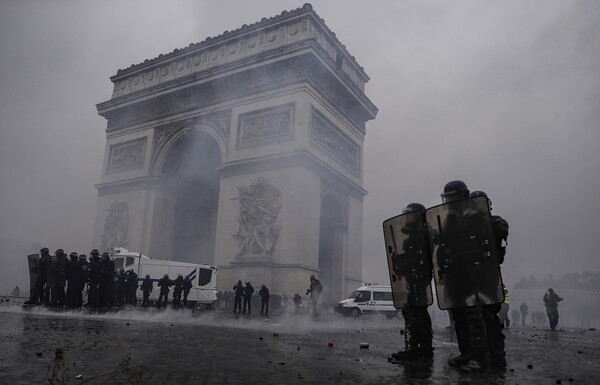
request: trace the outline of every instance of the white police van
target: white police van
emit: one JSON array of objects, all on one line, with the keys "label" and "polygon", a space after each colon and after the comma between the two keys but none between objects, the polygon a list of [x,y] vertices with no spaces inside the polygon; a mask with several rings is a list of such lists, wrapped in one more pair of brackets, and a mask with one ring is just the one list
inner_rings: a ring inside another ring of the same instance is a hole
[{"label": "white police van", "polygon": [[198,308],[200,304],[205,307],[211,308],[216,301],[217,269],[215,266],[154,259],[139,253],[130,251],[122,247],[111,248],[111,256],[114,260],[115,264],[115,270],[122,268],[126,271],[132,269],[138,276],[138,282],[141,284],[146,275],[150,275],[154,287],[150,295],[150,300],[154,301],[158,299],[159,291],[157,284],[160,278],[167,274],[172,281],[180,274],[184,277],[188,277],[193,284],[188,297],[188,302],[193,306]]},{"label": "white police van", "polygon": [[363,314],[383,314],[390,318],[401,317],[401,311],[396,309],[393,304],[393,300],[391,286],[387,285],[364,284],[350,294],[348,298],[339,302],[334,310],[346,316],[359,316]]}]

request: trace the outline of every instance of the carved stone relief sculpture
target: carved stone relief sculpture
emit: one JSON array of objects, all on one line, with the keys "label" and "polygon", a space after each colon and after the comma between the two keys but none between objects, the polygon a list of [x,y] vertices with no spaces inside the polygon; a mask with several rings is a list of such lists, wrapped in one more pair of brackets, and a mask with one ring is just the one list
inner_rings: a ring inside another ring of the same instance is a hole
[{"label": "carved stone relief sculpture", "polygon": [[359,168],[360,156],[358,146],[344,135],[331,123],[313,110],[311,118],[311,138],[326,149],[330,153],[336,156],[344,165],[357,172]]},{"label": "carved stone relief sculpture", "polygon": [[239,200],[240,204],[240,210],[239,227],[238,232],[232,236],[238,241],[240,249],[238,253],[239,256],[253,255],[273,255],[279,238],[280,228],[278,222],[278,217],[281,206],[279,200],[281,193],[277,188],[259,179],[257,183],[247,186],[238,187],[239,196],[234,200]]},{"label": "carved stone relief sculpture", "polygon": [[246,114],[240,116],[240,125],[239,144],[240,146],[260,144],[277,140],[281,140],[290,139],[292,132],[292,123],[293,105],[287,105],[287,106],[258,111]]},{"label": "carved stone relief sculpture", "polygon": [[108,171],[122,171],[134,168],[143,167],[146,142],[146,138],[144,138],[117,144],[110,147],[110,151],[108,167]]},{"label": "carved stone relief sculpture", "polygon": [[129,209],[126,202],[113,202],[107,211],[109,212],[104,223],[104,232],[101,237],[101,250],[108,250],[113,247],[126,247],[128,242]]}]

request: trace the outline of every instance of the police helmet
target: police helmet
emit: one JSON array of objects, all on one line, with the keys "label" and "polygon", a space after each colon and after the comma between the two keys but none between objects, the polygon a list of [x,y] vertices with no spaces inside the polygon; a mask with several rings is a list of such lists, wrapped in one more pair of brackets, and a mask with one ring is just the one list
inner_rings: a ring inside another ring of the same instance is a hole
[{"label": "police helmet", "polygon": [[45,253],[49,253],[49,249],[47,247],[43,247],[40,251],[40,253],[44,254]]},{"label": "police helmet", "polygon": [[469,191],[466,185],[463,181],[457,180],[449,182],[444,186],[444,190],[441,195],[443,203],[453,202],[453,201],[465,199],[469,197]]},{"label": "police helmet", "polygon": [[85,261],[87,257],[85,254],[80,254],[79,257],[80,260],[84,260]]},{"label": "police helmet", "polygon": [[182,278],[182,274],[178,274],[178,278]]},{"label": "police helmet", "polygon": [[165,274],[163,278],[168,279],[169,278],[168,274]]},{"label": "police helmet", "polygon": [[418,212],[424,213],[426,210],[425,206],[419,203],[410,203],[402,210],[402,214],[404,214],[415,211],[420,211]]},{"label": "police helmet", "polygon": [[57,249],[55,252],[56,255],[62,255],[64,254],[64,250],[62,249]]},{"label": "police helmet", "polygon": [[92,256],[97,255],[99,255],[99,253],[98,249],[92,249],[90,252],[90,253]]},{"label": "police helmet", "polygon": [[482,191],[477,190],[470,193],[469,196],[471,198],[482,196],[486,198],[487,198],[490,211],[492,208],[492,204],[491,200],[486,193]]},{"label": "police helmet", "polygon": [[150,279],[150,275],[148,273],[145,277],[146,279]]}]

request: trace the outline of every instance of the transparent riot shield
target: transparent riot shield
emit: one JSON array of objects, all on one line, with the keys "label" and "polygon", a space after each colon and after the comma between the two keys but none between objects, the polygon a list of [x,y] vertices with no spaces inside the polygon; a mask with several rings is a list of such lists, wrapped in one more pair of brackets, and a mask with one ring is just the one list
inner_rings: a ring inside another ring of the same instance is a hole
[{"label": "transparent riot shield", "polygon": [[40,265],[40,258],[39,254],[32,254],[27,256],[28,262],[30,281],[30,289],[32,289],[36,286],[36,282],[38,277]]},{"label": "transparent riot shield", "polygon": [[415,211],[391,218],[383,222],[383,227],[393,300],[396,309],[400,309],[407,303],[412,306],[426,306],[431,305],[433,301],[431,285],[431,264],[427,244],[427,239],[423,213]]},{"label": "transparent riot shield", "polygon": [[480,196],[473,198],[451,202],[430,208],[426,212],[426,218],[429,240],[429,245],[432,252],[433,271],[439,308],[443,310],[502,303],[504,299],[503,286],[500,272],[498,251],[494,244],[494,237],[487,197]]}]

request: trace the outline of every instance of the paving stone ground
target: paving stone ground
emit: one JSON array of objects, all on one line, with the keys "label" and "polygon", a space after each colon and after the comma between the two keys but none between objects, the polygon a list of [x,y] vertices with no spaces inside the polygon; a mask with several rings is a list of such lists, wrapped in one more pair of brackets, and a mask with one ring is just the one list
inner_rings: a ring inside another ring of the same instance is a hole
[{"label": "paving stone ground", "polygon": [[[229,311],[217,311],[194,314],[190,311],[129,309],[108,312],[58,311],[35,307],[27,309],[13,303],[0,305],[0,384],[349,384],[600,384],[600,336],[597,331],[570,329],[555,331],[530,327],[518,327],[505,329],[508,367],[505,372],[463,373],[446,365],[448,358],[457,354],[458,349],[451,330],[439,324],[434,327],[435,356],[432,364],[395,365],[386,361],[389,354],[403,347],[403,338],[399,332],[402,322],[378,316],[347,318],[332,314],[323,314],[316,318],[303,314],[277,314],[266,320],[258,315],[236,317]],[[368,343],[368,348],[361,348],[361,343]]]}]

